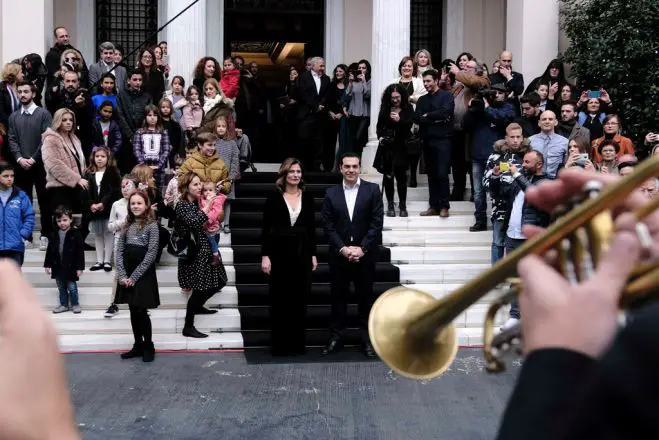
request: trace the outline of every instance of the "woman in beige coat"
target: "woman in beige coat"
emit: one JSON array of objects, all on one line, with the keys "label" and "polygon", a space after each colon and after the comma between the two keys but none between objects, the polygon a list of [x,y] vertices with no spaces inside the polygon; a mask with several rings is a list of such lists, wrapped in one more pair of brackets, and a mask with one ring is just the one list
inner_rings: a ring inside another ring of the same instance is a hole
[{"label": "woman in beige coat", "polygon": [[42,134],[42,157],[46,174],[46,186],[50,203],[53,208],[63,205],[73,209],[76,214],[81,212],[80,197],[82,189],[87,190],[88,182],[83,178],[85,167],[85,160],[80,141],[74,132],[76,126],[75,115],[71,110],[65,108],[59,110],[55,113],[51,127]]}]

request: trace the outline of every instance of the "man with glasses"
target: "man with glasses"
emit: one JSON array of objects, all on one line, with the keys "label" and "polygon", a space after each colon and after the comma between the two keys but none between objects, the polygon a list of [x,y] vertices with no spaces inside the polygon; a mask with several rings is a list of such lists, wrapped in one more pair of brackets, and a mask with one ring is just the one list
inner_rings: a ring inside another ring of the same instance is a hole
[{"label": "man with glasses", "polygon": [[556,179],[559,169],[563,167],[567,159],[568,143],[568,139],[555,133],[558,122],[555,113],[551,111],[545,111],[540,116],[539,125],[542,132],[529,138],[530,145],[532,149],[543,154],[544,158],[544,173],[550,179]]},{"label": "man with glasses", "polygon": [[[68,49],[75,49],[70,43],[70,38],[68,30],[64,27],[61,26],[54,29],[54,33],[55,43],[46,56],[46,67],[48,72],[47,81],[47,88],[50,89],[57,83],[57,77],[55,77],[55,73],[61,70],[61,57],[64,51]],[[87,79],[88,73],[88,68],[84,59],[79,60],[82,64],[82,76]]]}]

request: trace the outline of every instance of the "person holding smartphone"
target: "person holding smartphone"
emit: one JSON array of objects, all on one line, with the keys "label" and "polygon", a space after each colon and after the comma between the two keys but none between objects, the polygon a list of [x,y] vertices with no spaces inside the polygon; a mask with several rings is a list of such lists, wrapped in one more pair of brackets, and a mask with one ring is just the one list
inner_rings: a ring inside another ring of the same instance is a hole
[{"label": "person holding smartphone", "polygon": [[594,90],[584,90],[581,95],[577,104],[579,111],[577,122],[590,131],[591,140],[602,137],[604,132],[604,119],[607,114],[614,113],[614,108],[608,92],[604,89],[599,90],[600,95],[597,98]]}]

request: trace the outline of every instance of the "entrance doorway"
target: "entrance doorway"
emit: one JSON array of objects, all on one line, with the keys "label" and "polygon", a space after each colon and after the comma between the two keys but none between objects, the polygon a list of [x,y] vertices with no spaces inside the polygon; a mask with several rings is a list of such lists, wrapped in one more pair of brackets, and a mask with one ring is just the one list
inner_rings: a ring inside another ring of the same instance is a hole
[{"label": "entrance doorway", "polygon": [[[254,124],[249,124],[253,132],[248,134],[253,145],[253,160],[263,162],[278,162],[286,156],[288,149],[288,134],[283,132],[282,115],[280,102],[289,81],[291,67],[295,66],[300,74],[304,71],[306,58],[322,55],[324,43],[324,0],[225,0],[224,53],[243,57],[247,65],[252,62],[256,62],[258,66],[259,83],[263,87],[262,96],[263,107]],[[239,116],[238,125],[241,125]]]}]

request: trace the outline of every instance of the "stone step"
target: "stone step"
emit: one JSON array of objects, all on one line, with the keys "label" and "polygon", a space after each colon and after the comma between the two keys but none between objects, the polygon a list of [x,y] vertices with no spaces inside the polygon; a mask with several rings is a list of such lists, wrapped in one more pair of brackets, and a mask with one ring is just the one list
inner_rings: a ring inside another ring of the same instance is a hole
[{"label": "stone step", "polygon": [[393,264],[430,264],[469,263],[488,264],[491,260],[491,246],[486,246],[429,246],[425,247],[405,246],[391,247],[391,260]]},{"label": "stone step", "polygon": [[[114,281],[115,272],[107,273],[103,271],[91,272],[85,271],[78,282],[78,288],[87,287],[111,286]],[[28,267],[23,267],[23,274],[35,288],[48,287],[53,287],[55,283],[48,274],[47,275],[42,267]],[[157,274],[159,287],[178,287],[177,270],[176,266],[167,266],[157,268]],[[228,285],[235,285],[235,270],[233,266],[227,265],[225,269],[227,273]]]},{"label": "stone step", "polygon": [[466,230],[475,223],[473,215],[453,215],[447,218],[442,218],[437,216],[423,217],[417,215],[413,215],[409,217],[384,217],[383,227],[385,231],[423,230],[432,230],[447,229]]},{"label": "stone step", "polygon": [[[212,350],[243,349],[243,339],[240,332],[226,332],[224,333],[210,333],[208,338],[198,339],[185,337],[180,334],[153,334],[153,340],[157,351],[166,350]],[[130,331],[126,333],[110,334],[82,334],[60,335],[59,340],[60,350],[65,353],[127,350],[131,348],[135,339]]]},{"label": "stone step", "polygon": [[[450,216],[462,215],[473,216],[475,207],[473,202],[465,201],[452,201],[450,204]],[[428,209],[428,203],[427,199],[422,201],[409,201],[406,203],[408,212],[411,216],[416,215]],[[394,203],[397,210],[398,210],[399,206],[397,195],[394,199]],[[491,203],[488,202],[488,213],[491,212]],[[385,208],[386,210],[387,204],[386,199],[384,199]]]},{"label": "stone step", "polygon": [[[104,318],[102,313],[98,311],[88,311],[84,311],[77,315],[70,312],[55,314],[51,312],[46,312],[51,318],[59,334],[63,335],[78,334],[86,335],[95,334],[120,333],[131,333],[130,314],[123,312],[112,318]],[[215,315],[197,315],[195,319],[195,327],[202,332],[218,331],[222,332],[240,331],[240,314],[237,308],[231,309],[220,309]],[[184,326],[185,310],[179,309],[175,310],[169,309],[154,309],[149,311],[154,334],[173,334],[180,333]]]},{"label": "stone step", "polygon": [[400,282],[404,284],[413,283],[440,283],[444,284],[449,283],[463,283],[470,280],[480,273],[490,268],[490,264],[404,264],[398,266],[400,270]]},{"label": "stone step", "polygon": [[[107,286],[91,287],[83,287],[79,288],[79,299],[81,306],[84,311],[95,311],[101,315],[110,304],[112,291],[111,284]],[[181,291],[180,287],[159,287],[160,299],[161,302],[160,309],[185,309],[189,295]],[[238,306],[238,295],[236,286],[225,286],[222,291],[214,295],[206,304],[208,307],[215,308],[219,307],[226,308],[234,308]],[[36,293],[39,300],[43,307],[50,310],[59,305],[59,295],[58,290],[54,285],[51,287],[36,288]],[[128,307],[120,304],[120,308],[127,311]]]},{"label": "stone step", "polygon": [[461,246],[465,247],[482,246],[492,242],[492,231],[471,232],[467,230],[441,230],[408,230],[396,231],[398,230],[387,231],[383,233],[383,245],[388,246],[393,248],[397,246],[416,246],[420,247],[424,246],[449,247]]},{"label": "stone step", "polygon": [[[25,251],[24,267],[43,267],[45,255],[45,251],[40,251],[37,249],[29,249]],[[162,254],[162,256],[158,267],[168,267],[172,266],[176,267],[178,263],[177,259],[165,250]],[[233,265],[233,249],[230,247],[224,247],[220,249],[223,261],[225,265]],[[86,271],[96,262],[96,255],[95,251],[86,251],[85,253]]]}]

